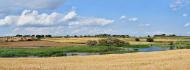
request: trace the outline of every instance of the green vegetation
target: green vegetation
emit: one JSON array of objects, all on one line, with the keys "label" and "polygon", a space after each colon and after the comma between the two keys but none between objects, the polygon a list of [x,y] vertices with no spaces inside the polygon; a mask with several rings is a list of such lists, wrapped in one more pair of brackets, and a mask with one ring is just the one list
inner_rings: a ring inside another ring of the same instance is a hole
[{"label": "green vegetation", "polygon": [[76,46],[60,47],[54,47],[38,48],[0,48],[0,57],[31,57],[29,56],[38,57],[51,57],[62,56],[66,56],[66,53],[74,52],[85,53],[97,53],[104,54],[119,53],[125,53],[132,52],[134,51],[125,50],[125,48],[145,48],[149,46],[145,45],[132,45],[134,46],[129,45],[127,46],[118,47],[110,46],[93,46],[95,47],[87,46]]},{"label": "green vegetation", "polygon": [[149,38],[148,37],[146,41],[149,42],[154,42],[154,39],[150,37]]},{"label": "green vegetation", "polygon": [[147,48],[151,46],[148,45],[128,45],[124,46],[121,47],[125,48]]},{"label": "green vegetation", "polygon": [[139,38],[135,38],[135,41],[140,41],[140,39]]},{"label": "green vegetation", "polygon": [[98,42],[95,40],[88,40],[86,44],[89,46],[96,46]]},{"label": "green vegetation", "polygon": [[81,52],[96,53],[106,53],[106,52],[119,50],[121,49],[116,47],[112,47],[111,46],[112,50],[108,50],[108,47],[106,46],[98,46],[94,47],[84,46],[73,46],[69,47],[56,47],[40,48],[1,48],[0,51],[0,57],[24,57],[33,56],[42,57],[57,56],[65,56],[67,52]]},{"label": "green vegetation", "polygon": [[176,42],[172,45],[178,49],[190,49],[190,42],[188,41],[180,41]]},{"label": "green vegetation", "polygon": [[129,44],[122,40],[120,40],[116,38],[108,38],[106,39],[102,39],[98,41],[99,45],[108,46],[114,46],[119,47],[127,45],[129,45]]}]

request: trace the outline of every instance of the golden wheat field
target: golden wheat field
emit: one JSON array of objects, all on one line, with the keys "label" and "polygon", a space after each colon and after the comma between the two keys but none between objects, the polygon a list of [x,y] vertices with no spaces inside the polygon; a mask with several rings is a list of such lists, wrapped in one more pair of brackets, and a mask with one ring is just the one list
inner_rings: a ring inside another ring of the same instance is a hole
[{"label": "golden wheat field", "polygon": [[47,39],[42,39],[46,41],[58,42],[71,43],[85,43],[89,40],[99,40],[104,38],[45,38]]},{"label": "golden wheat field", "polygon": [[147,53],[143,52],[139,53],[119,54],[104,55],[88,56],[79,56],[65,57],[61,57],[41,58],[0,58],[0,70],[189,70],[190,68],[190,50],[173,50],[173,51],[153,52]]},{"label": "golden wheat field", "polygon": [[[119,38],[119,39],[129,43],[132,45],[143,45],[158,44],[165,44],[166,42],[166,44],[172,41],[174,42],[177,41],[190,41],[189,39],[177,38],[174,37],[170,38],[159,38],[153,39],[156,41],[154,42],[146,42],[146,39],[139,39],[141,40],[137,42],[136,40],[135,42],[135,38]],[[47,38],[42,40],[47,41],[55,42],[59,42],[63,43],[61,42],[67,43],[80,44],[84,44],[89,40],[96,40],[97,41],[101,39],[105,39],[103,38],[88,37],[86,38]]]}]

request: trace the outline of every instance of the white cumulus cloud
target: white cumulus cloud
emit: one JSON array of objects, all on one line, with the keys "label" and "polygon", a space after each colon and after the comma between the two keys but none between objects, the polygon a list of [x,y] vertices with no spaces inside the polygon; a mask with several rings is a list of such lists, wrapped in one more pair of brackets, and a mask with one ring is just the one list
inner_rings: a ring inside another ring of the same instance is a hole
[{"label": "white cumulus cloud", "polygon": [[29,10],[24,10],[21,15],[17,16],[11,16],[13,15],[8,16],[4,17],[6,18],[0,19],[0,24],[1,26],[6,25],[11,25],[22,26],[37,27],[48,26],[65,25],[83,25],[81,26],[86,25],[100,25],[102,26],[113,23],[115,21],[103,18],[89,17],[85,17],[77,16],[77,14],[75,10],[73,10],[64,15],[65,14],[54,12],[49,14],[45,13],[40,14],[39,12],[34,10],[35,11]]}]

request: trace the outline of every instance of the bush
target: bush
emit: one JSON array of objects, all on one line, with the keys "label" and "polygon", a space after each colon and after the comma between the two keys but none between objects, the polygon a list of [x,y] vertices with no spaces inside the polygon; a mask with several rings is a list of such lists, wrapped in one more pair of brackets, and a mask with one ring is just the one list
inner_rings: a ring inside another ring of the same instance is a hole
[{"label": "bush", "polygon": [[31,39],[27,39],[27,41],[34,41]]},{"label": "bush", "polygon": [[99,45],[108,46],[115,46],[120,47],[125,45],[128,44],[123,41],[116,38],[106,38],[108,39],[103,39],[99,40]]},{"label": "bush", "polygon": [[149,39],[148,37],[146,41],[149,42],[154,42],[154,39],[149,37]]},{"label": "bush", "polygon": [[140,39],[139,38],[135,38],[135,41],[140,41]]},{"label": "bush", "polygon": [[90,40],[85,43],[89,46],[96,46],[97,45],[97,41],[95,40]]}]

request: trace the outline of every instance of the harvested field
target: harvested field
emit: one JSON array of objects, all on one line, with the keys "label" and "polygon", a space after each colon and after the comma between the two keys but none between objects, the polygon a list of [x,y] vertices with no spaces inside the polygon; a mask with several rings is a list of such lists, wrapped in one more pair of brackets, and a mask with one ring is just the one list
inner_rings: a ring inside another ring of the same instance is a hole
[{"label": "harvested field", "polygon": [[85,45],[83,44],[69,43],[57,42],[43,41],[20,41],[18,42],[0,42],[0,47],[49,47],[54,46],[52,47],[61,46],[76,46]]},{"label": "harvested field", "polygon": [[96,41],[101,39],[105,39],[103,38],[45,38],[47,39],[42,39],[46,41],[60,42],[73,43],[83,44],[87,42],[89,40],[96,40]]},{"label": "harvested field", "polygon": [[119,54],[108,55],[86,56],[82,56],[64,57],[44,58],[0,58],[0,70],[189,70],[190,68],[190,50],[174,50],[172,51],[157,52],[143,53],[139,53]]}]

